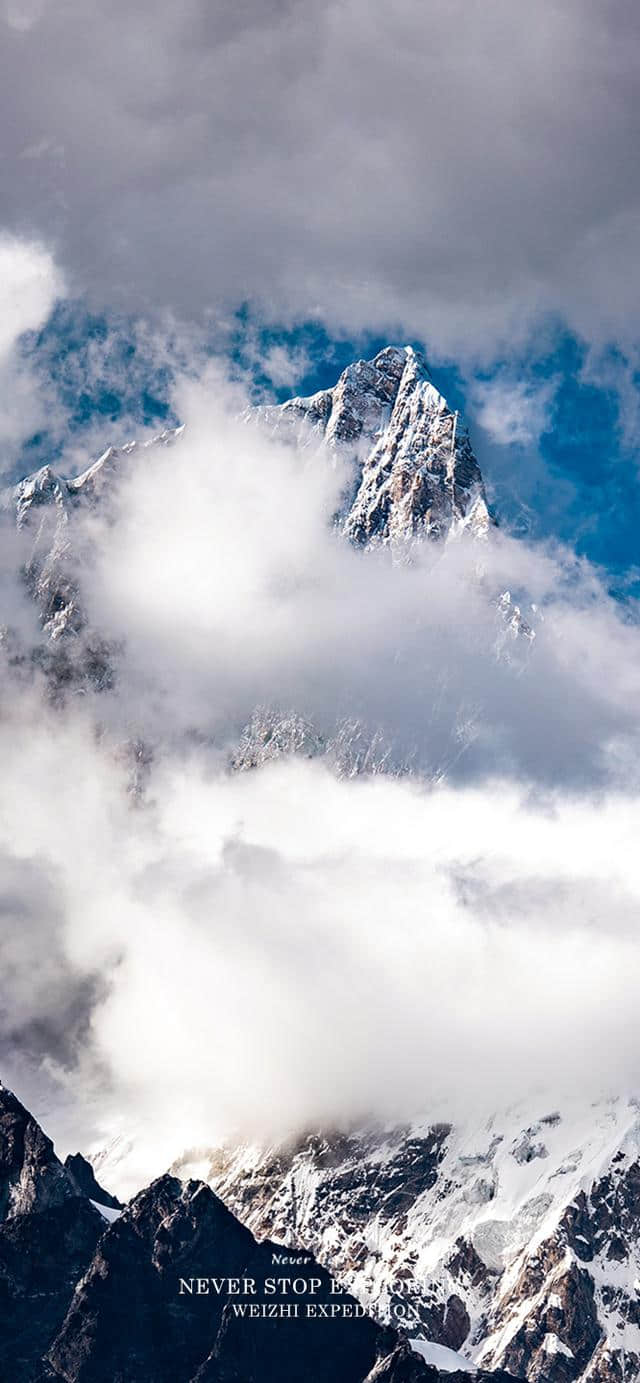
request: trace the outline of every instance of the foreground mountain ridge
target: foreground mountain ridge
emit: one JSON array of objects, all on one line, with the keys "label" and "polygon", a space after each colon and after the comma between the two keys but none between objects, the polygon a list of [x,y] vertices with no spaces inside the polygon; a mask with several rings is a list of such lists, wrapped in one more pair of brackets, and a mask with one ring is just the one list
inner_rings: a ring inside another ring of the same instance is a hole
[{"label": "foreground mountain ridge", "polygon": [[[277,1243],[256,1240],[205,1183],[164,1175],[138,1194],[122,1212],[108,1213],[83,1193],[76,1177],[58,1160],[50,1140],[12,1092],[0,1085],[0,1370],[9,1383],[375,1383],[441,1383],[442,1375],[408,1347],[393,1329],[381,1327],[310,1255],[292,1259]],[[511,1383],[506,1375],[491,1376],[495,1383]]]}]

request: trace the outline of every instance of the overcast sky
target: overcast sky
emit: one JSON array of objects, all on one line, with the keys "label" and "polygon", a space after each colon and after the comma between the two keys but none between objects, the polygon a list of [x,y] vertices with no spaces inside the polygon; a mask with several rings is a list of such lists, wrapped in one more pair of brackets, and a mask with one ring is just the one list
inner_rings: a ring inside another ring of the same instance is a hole
[{"label": "overcast sky", "polygon": [[221,314],[243,301],[259,301],[276,320],[319,313],[338,331],[393,329],[427,338],[434,349],[491,356],[550,313],[593,340],[636,341],[640,287],[636,267],[640,209],[640,108],[634,94],[640,47],[640,13],[632,0],[538,0],[535,6],[492,0],[244,0],[137,1],[1,0],[4,25],[0,47],[0,107],[3,133],[2,222],[11,229],[46,240],[75,289],[88,289],[96,302],[173,309],[181,315]]}]

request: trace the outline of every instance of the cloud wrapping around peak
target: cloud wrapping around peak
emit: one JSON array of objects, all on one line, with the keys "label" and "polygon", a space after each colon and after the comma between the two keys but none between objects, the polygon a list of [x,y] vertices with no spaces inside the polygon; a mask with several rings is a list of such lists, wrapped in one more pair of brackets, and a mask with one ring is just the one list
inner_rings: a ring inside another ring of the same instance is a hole
[{"label": "cloud wrapping around peak", "polygon": [[0,239],[0,358],[5,358],[14,348],[21,335],[40,326],[47,318],[57,297],[63,295],[63,278],[49,251],[38,244],[4,234]]},{"label": "cloud wrapping around peak", "polygon": [[[299,450],[242,418],[243,393],[213,367],[202,379],[183,382],[174,405],[188,426],[176,447],[151,449],[122,470],[109,512],[80,520],[79,549],[93,554],[81,582],[93,626],[127,645],[118,676],[118,693],[101,714],[169,740],[194,730],[231,749],[258,706],[300,714],[326,741],[345,720],[358,723],[392,750],[392,761],[436,777],[443,771],[458,777],[505,773],[549,784],[632,784],[638,781],[635,705],[640,677],[640,647],[636,628],[608,595],[596,571],[564,549],[526,544],[495,531],[490,543],[476,544],[462,536],[440,549],[428,542],[412,549],[411,561],[395,561],[387,548],[363,552],[343,540],[331,519],[353,485],[353,474],[315,441]],[[536,633],[534,648],[508,622],[518,601]],[[497,604],[505,590],[512,596],[509,616]]]}]

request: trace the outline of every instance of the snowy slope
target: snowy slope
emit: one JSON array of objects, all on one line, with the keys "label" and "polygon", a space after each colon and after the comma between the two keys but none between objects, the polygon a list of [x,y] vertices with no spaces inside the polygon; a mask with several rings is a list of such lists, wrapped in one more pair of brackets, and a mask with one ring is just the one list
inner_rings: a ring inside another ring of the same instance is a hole
[{"label": "snowy slope", "polygon": [[349,1134],[312,1135],[288,1147],[192,1150],[176,1170],[191,1176],[194,1164],[229,1205],[258,1234],[268,1234],[313,1250],[381,1320],[392,1320],[423,1346],[428,1341],[463,1355],[469,1366],[503,1370],[533,1380],[632,1380],[640,1374],[640,1105],[622,1098],[593,1105],[570,1099],[558,1110],[522,1108],[463,1126],[416,1124],[405,1128],[368,1129]]},{"label": "snowy slope", "polygon": [[153,447],[173,444],[184,430],[180,428],[166,430],[143,444],[131,441],[119,448],[109,447],[79,475],[67,480],[46,466],[21,481],[3,499],[4,507],[15,511],[17,527],[29,538],[26,571],[28,584],[41,612],[44,633],[54,642],[65,634],[79,634],[85,626],[74,554],[69,534],[69,519],[84,506],[108,502],[109,493],[123,465],[135,464],[135,454]]}]

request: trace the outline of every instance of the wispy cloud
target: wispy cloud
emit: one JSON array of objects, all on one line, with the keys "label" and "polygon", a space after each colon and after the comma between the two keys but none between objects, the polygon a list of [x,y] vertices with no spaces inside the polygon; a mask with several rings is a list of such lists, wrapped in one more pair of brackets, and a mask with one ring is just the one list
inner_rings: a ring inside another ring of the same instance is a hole
[{"label": "wispy cloud", "polygon": [[542,435],[551,426],[553,403],[560,382],[557,377],[535,382],[530,379],[522,380],[507,372],[501,372],[488,379],[479,379],[474,385],[471,392],[471,402],[475,409],[477,420],[492,441],[502,446],[532,447],[538,444]]}]

